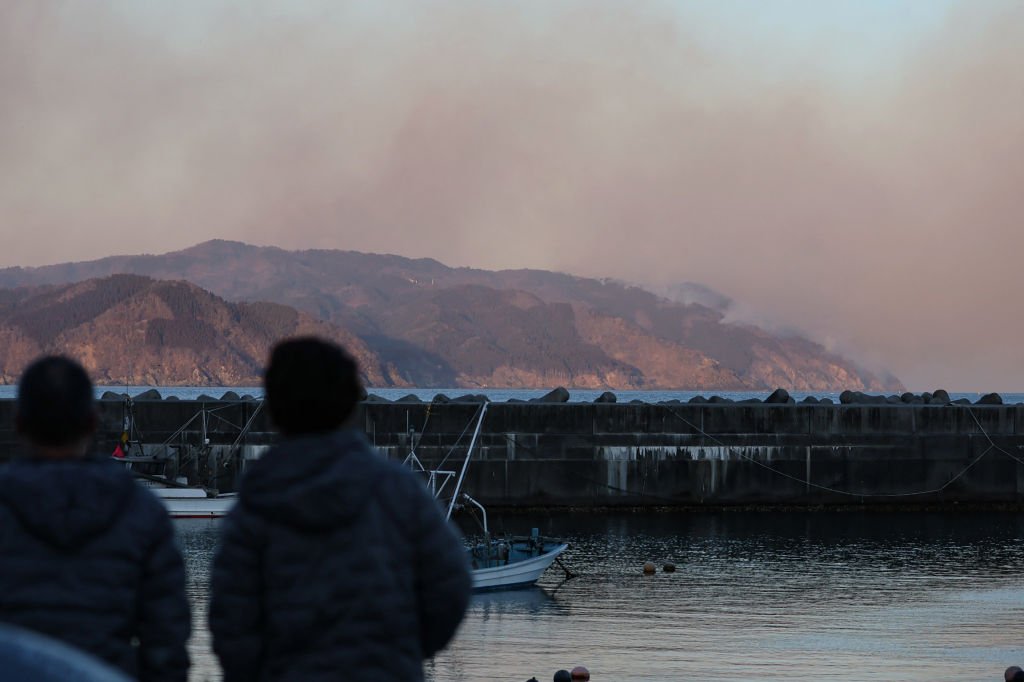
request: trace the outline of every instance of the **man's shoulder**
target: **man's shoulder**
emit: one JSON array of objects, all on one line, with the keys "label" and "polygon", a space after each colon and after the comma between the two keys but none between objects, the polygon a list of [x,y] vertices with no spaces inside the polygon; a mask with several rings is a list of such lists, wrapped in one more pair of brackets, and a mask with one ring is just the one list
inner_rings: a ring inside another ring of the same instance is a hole
[{"label": "man's shoulder", "polygon": [[382,454],[375,452],[372,458],[374,465],[379,469],[381,477],[390,485],[412,493],[425,492],[425,481],[411,469],[399,462],[388,459]]},{"label": "man's shoulder", "polygon": [[170,527],[170,517],[166,506],[157,495],[135,481],[132,481],[130,491],[127,496],[127,506],[131,515],[142,520],[144,524],[154,528],[161,526]]},{"label": "man's shoulder", "polygon": [[330,461],[333,466],[329,467],[332,475],[347,471],[358,479],[370,479],[380,481],[387,485],[412,488],[414,486],[423,487],[423,483],[415,473],[406,466],[396,460],[389,459],[384,453],[369,442],[363,433],[355,430],[347,429],[323,437],[318,441],[319,449],[331,452]]},{"label": "man's shoulder", "polygon": [[378,490],[386,494],[390,500],[389,504],[405,517],[416,517],[422,521],[429,517],[423,514],[436,514],[439,518],[443,517],[443,509],[440,502],[430,494],[424,475],[415,472],[398,462],[379,457],[381,469],[384,473]]},{"label": "man's shoulder", "polygon": [[0,465],[0,487],[19,490],[45,487],[51,490],[71,489],[80,497],[91,495],[122,497],[137,485],[132,475],[124,468],[106,460],[93,458],[57,460],[39,460],[24,458],[10,461]]}]

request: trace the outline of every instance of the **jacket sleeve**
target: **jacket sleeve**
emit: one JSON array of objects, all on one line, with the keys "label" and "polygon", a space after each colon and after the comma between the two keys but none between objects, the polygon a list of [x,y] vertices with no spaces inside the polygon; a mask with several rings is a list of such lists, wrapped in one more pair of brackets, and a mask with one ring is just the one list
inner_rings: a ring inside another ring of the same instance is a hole
[{"label": "jacket sleeve", "polygon": [[185,591],[185,572],[183,560],[175,541],[174,530],[162,505],[154,516],[155,542],[147,553],[142,576],[137,636],[139,640],[139,678],[141,682],[184,682],[187,678],[189,659],[186,646],[191,630],[191,614]]},{"label": "jacket sleeve", "polygon": [[213,639],[213,648],[221,663],[225,682],[249,682],[258,678],[263,652],[262,632],[264,617],[262,610],[262,550],[257,519],[251,518],[239,503],[225,520],[221,543],[214,558],[212,573],[209,624]]},{"label": "jacket sleeve", "polygon": [[453,636],[467,609],[472,586],[467,554],[460,536],[452,524],[446,520],[438,504],[418,481],[413,481],[412,495],[420,507],[417,517],[420,521],[417,534],[417,597],[419,614],[420,643],[424,657],[430,657],[446,646]]}]

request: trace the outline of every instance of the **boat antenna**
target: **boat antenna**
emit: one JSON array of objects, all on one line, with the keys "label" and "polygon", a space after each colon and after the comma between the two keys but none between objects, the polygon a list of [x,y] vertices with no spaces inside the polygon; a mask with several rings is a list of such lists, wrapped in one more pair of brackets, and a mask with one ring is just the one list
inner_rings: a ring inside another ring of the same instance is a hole
[{"label": "boat antenna", "polygon": [[458,498],[471,455],[481,429],[484,418],[488,408],[488,402],[482,403],[480,413],[469,446],[465,460],[462,467],[450,502],[446,514],[446,520],[450,520],[455,505]]}]

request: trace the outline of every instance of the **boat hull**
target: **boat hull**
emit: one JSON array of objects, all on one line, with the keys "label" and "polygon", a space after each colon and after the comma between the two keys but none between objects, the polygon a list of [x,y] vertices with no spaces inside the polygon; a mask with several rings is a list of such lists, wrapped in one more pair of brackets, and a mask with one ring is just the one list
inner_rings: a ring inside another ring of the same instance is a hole
[{"label": "boat hull", "polygon": [[235,499],[220,499],[214,498],[206,500],[178,499],[163,498],[163,502],[171,518],[220,518],[226,516],[235,503]]},{"label": "boat hull", "polygon": [[225,516],[237,501],[237,495],[233,494],[219,495],[215,497],[208,497],[204,491],[191,488],[164,488],[150,487],[149,489],[159,498],[172,518],[219,518]]},{"label": "boat hull", "polygon": [[568,544],[561,544],[538,556],[512,562],[506,565],[472,570],[473,589],[477,591],[523,587],[533,584],[554,561],[562,553],[568,548]]}]

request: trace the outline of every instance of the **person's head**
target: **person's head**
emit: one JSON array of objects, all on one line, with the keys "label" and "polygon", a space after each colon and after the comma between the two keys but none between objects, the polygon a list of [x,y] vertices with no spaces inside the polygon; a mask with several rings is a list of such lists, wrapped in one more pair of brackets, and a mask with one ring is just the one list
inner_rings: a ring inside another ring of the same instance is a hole
[{"label": "person's head", "polygon": [[290,436],[330,432],[342,426],[351,414],[361,395],[361,386],[356,361],[337,344],[313,337],[301,337],[282,341],[274,347],[264,378],[265,397],[271,418],[283,434]]},{"label": "person's head", "polygon": [[61,356],[48,356],[35,361],[24,372],[18,386],[16,417],[17,432],[31,444],[34,455],[61,458],[82,456],[96,427],[97,417],[94,404],[93,387],[87,373],[77,362]]},{"label": "person's head", "polygon": [[1018,666],[1009,666],[1004,673],[1004,678],[1005,682],[1016,682],[1019,680],[1024,680],[1024,670]]},{"label": "person's head", "polygon": [[553,682],[571,682],[571,674],[566,670],[558,670],[554,675]]},{"label": "person's head", "polygon": [[571,680],[578,680],[589,681],[590,677],[589,671],[586,667],[582,666],[577,666],[572,669],[571,674]]}]

